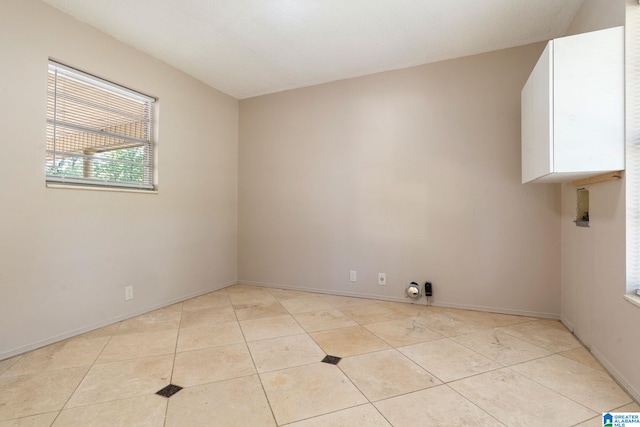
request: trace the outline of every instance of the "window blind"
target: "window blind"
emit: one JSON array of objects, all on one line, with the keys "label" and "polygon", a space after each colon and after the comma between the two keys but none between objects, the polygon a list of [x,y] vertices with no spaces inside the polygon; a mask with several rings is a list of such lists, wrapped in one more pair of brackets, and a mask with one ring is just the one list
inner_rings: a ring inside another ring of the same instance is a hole
[{"label": "window blind", "polygon": [[46,181],[77,184],[153,189],[153,160],[154,156],[153,119],[155,99],[55,62],[49,61],[48,80],[46,150]]},{"label": "window blind", "polygon": [[626,11],[625,39],[626,105],[626,170],[625,174],[626,184],[626,238],[627,256],[626,260],[627,278],[627,292],[630,293],[640,288],[640,6],[627,4]]}]

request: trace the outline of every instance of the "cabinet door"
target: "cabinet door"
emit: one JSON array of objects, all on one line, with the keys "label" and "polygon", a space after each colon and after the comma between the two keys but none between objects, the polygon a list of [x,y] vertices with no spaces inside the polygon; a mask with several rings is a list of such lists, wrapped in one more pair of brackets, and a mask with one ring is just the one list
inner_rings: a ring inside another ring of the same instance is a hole
[{"label": "cabinet door", "polygon": [[608,29],[554,40],[553,58],[554,74],[554,171],[560,173],[609,171],[624,169],[624,75],[623,70],[624,58],[623,27]]},{"label": "cabinet door", "polygon": [[549,42],[526,83],[521,94],[522,171],[522,182],[525,183],[549,174],[554,171],[553,156],[553,109],[552,105],[553,83],[552,73],[553,65],[553,42]]}]

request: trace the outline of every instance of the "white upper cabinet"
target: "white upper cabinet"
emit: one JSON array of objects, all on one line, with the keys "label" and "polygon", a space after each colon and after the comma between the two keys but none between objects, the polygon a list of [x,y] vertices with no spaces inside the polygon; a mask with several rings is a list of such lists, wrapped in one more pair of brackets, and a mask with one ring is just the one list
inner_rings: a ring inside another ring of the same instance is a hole
[{"label": "white upper cabinet", "polygon": [[573,180],[624,169],[624,35],[623,26],[609,29],[555,39],[549,42],[522,90],[522,182],[552,183]]}]

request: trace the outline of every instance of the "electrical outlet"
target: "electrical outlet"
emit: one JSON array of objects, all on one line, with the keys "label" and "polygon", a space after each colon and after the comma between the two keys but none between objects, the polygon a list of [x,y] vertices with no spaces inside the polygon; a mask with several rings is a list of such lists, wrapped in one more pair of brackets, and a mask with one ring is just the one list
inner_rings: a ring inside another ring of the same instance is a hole
[{"label": "electrical outlet", "polygon": [[386,273],[378,273],[378,285],[386,285],[387,281],[386,280]]},{"label": "electrical outlet", "polygon": [[357,278],[357,274],[356,271],[350,271],[349,277],[349,281],[352,282],[356,282]]},{"label": "electrical outlet", "polygon": [[131,300],[133,297],[133,286],[129,286],[125,287],[125,300]]}]

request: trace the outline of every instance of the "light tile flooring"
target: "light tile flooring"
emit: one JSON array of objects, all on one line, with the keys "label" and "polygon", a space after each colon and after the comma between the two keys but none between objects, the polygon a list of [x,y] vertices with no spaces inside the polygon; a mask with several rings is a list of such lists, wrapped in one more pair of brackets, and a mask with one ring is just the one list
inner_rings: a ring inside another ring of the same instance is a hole
[{"label": "light tile flooring", "polygon": [[[601,426],[601,411],[640,411],[640,407],[611,379],[599,364],[559,322],[506,315],[235,285],[0,362],[0,427],[17,426],[127,426],[251,426],[412,426]],[[170,383],[185,387],[168,399],[154,394]],[[327,354],[343,358],[336,366],[320,362]]]}]

